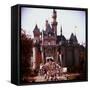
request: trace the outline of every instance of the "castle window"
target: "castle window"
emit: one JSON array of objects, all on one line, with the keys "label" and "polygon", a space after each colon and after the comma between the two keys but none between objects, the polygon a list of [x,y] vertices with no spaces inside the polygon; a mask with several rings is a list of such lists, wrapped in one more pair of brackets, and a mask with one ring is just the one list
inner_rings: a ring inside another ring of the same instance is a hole
[{"label": "castle window", "polygon": [[62,45],[62,42],[60,40],[59,45]]},{"label": "castle window", "polygon": [[48,45],[50,45],[50,42],[48,42]]},{"label": "castle window", "polygon": [[48,35],[51,36],[51,34]]}]

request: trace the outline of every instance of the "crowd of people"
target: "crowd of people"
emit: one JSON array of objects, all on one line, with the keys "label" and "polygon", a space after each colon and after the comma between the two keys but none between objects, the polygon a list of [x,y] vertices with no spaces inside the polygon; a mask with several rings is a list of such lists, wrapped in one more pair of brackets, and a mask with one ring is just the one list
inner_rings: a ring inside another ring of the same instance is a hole
[{"label": "crowd of people", "polygon": [[51,59],[47,59],[46,63],[41,65],[40,64],[40,68],[39,75],[44,76],[44,78],[48,81],[55,81],[59,80],[59,78],[62,74],[62,69],[60,65],[56,63],[53,59],[49,58]]}]

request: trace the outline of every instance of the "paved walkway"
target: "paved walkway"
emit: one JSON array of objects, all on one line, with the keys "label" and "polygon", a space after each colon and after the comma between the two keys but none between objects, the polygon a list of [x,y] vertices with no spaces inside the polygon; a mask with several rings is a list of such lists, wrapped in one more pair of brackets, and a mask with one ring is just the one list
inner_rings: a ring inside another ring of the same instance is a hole
[{"label": "paved walkway", "polygon": [[[35,82],[39,82],[48,81],[43,77],[45,76],[36,76],[35,78]],[[58,80],[67,80],[67,77],[65,76],[60,76],[56,78],[58,78]]]},{"label": "paved walkway", "polygon": [[[60,79],[60,81],[63,80],[71,80],[75,78],[75,77],[81,75],[78,73],[71,73],[69,74],[64,74],[61,76],[57,77],[59,81]],[[45,76],[37,76],[35,77],[34,78],[35,82],[41,82],[48,81],[43,77]]]}]

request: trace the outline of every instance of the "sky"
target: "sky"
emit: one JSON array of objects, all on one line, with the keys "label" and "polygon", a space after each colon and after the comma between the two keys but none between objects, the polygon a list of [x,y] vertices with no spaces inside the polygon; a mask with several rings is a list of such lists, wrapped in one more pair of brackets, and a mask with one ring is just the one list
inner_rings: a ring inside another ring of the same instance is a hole
[{"label": "sky", "polygon": [[[60,35],[60,30],[62,26],[62,34],[67,38],[65,39],[69,39],[72,32],[73,33],[77,36],[77,38],[79,43],[85,43],[86,32],[85,29],[86,28],[85,21],[85,11],[68,10],[57,9],[56,8],[57,16],[57,23],[58,21],[57,29],[57,35]],[[51,25],[52,19],[53,9],[46,9],[36,8],[22,7],[21,12],[21,28],[27,32],[25,33],[28,33],[33,39],[33,31],[35,27],[36,23],[37,24],[39,29],[41,30],[39,31],[45,30],[45,21],[48,20],[48,21]]]}]

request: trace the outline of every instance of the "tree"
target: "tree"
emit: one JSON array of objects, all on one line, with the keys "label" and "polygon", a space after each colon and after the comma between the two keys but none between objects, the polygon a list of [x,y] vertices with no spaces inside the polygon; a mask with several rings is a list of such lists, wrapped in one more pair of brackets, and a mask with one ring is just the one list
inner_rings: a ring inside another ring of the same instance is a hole
[{"label": "tree", "polygon": [[28,76],[30,73],[30,62],[32,54],[33,41],[30,36],[31,35],[25,34],[27,33],[23,30],[21,30],[21,65],[20,63],[21,69],[21,77],[26,76]]}]

